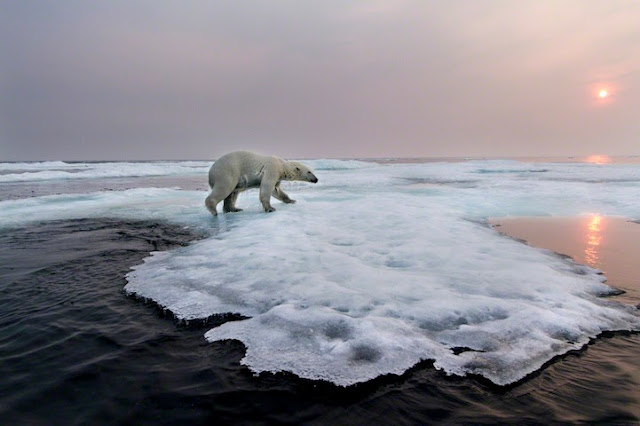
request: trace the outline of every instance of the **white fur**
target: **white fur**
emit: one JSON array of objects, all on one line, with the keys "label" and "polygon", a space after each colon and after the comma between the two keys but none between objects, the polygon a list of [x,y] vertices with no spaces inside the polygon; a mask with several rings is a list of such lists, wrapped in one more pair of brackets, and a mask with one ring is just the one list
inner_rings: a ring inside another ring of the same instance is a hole
[{"label": "white fur", "polygon": [[223,212],[233,212],[242,211],[234,206],[239,193],[250,188],[260,188],[260,200],[265,212],[271,212],[276,210],[269,204],[271,196],[285,203],[295,203],[280,187],[280,182],[284,180],[291,181],[304,181],[316,183],[317,179],[312,170],[299,162],[287,161],[281,158],[273,156],[265,156],[246,151],[236,151],[220,157],[212,166],[209,172],[209,183],[211,187],[211,192],[204,202],[213,215],[217,215],[216,205],[224,199]]}]

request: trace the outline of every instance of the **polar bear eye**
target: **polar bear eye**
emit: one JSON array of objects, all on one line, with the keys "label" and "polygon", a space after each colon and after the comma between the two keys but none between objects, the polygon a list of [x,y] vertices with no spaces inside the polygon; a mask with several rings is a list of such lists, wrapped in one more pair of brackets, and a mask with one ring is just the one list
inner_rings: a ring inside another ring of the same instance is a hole
[{"label": "polar bear eye", "polygon": [[295,168],[297,169],[295,170],[300,171],[300,168],[298,167]]}]

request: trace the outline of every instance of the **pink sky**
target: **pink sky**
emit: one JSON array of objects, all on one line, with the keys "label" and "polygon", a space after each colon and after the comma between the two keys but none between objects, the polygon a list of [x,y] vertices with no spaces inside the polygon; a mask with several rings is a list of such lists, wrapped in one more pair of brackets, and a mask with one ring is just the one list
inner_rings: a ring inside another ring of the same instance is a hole
[{"label": "pink sky", "polygon": [[[63,2],[6,0],[0,3],[0,160],[85,159],[209,159],[235,149],[250,149],[287,157],[393,157],[429,156],[638,155],[640,150],[640,2],[607,0],[530,2],[503,0],[440,2],[408,1],[248,1],[244,2],[156,1]],[[609,91],[605,99],[597,97],[601,89]]]}]

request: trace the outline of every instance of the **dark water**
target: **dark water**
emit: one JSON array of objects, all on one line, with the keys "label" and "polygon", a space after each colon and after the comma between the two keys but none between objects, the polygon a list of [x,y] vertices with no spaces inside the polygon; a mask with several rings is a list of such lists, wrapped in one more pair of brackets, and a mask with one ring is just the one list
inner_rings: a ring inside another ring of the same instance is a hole
[{"label": "dark water", "polygon": [[166,250],[197,238],[182,229],[164,224],[102,220],[52,222],[0,234],[0,424],[147,424],[272,423],[350,424],[493,423],[543,424],[565,422],[640,424],[640,390],[638,384],[640,353],[640,334],[620,334],[603,336],[584,350],[554,360],[538,373],[511,387],[499,388],[479,379],[447,377],[425,361],[400,377],[390,376],[345,389],[325,383],[307,381],[285,374],[255,376],[239,364],[245,350],[242,344],[232,341],[207,343],[202,334],[212,326],[230,318],[212,319],[209,324],[180,324],[154,305],[126,296],[124,274],[153,250]]}]

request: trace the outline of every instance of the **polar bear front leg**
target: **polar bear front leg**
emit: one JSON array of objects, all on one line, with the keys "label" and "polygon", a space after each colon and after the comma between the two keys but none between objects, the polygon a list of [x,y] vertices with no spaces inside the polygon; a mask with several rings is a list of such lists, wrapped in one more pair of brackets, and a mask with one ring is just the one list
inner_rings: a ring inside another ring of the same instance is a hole
[{"label": "polar bear front leg", "polygon": [[273,193],[273,197],[285,203],[295,203],[296,201],[292,199],[281,189],[280,184],[281,183],[277,183],[275,186]]},{"label": "polar bear front leg", "polygon": [[260,190],[260,201],[263,207],[265,212],[272,212],[276,210],[271,206],[270,201],[272,194],[275,191],[276,181],[272,179],[268,179],[264,177],[261,183]]}]

